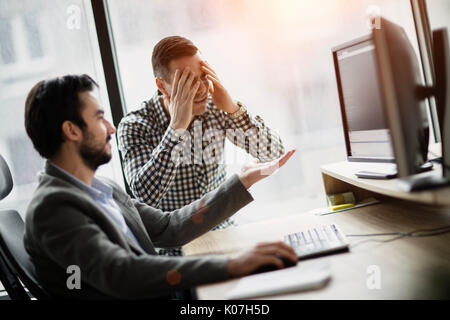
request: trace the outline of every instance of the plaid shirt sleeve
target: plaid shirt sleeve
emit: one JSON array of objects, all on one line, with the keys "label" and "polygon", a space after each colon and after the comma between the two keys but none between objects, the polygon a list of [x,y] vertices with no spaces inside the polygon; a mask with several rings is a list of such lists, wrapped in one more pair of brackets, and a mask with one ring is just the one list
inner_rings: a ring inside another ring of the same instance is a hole
[{"label": "plaid shirt sleeve", "polygon": [[178,163],[172,159],[172,152],[182,139],[182,135],[178,133],[169,126],[159,144],[152,142],[153,139],[148,139],[144,138],[148,135],[148,125],[139,121],[123,121],[119,124],[118,131],[119,148],[122,154],[126,178],[131,190],[137,199],[151,206],[157,206],[171,185],[176,174]]},{"label": "plaid shirt sleeve", "polygon": [[252,117],[247,111],[238,117],[234,119],[227,113],[215,107],[214,107],[225,125],[226,135],[227,139],[237,146],[241,148],[262,162],[267,162],[278,158],[286,152],[282,141],[278,134],[265,125],[263,119],[259,116]]}]

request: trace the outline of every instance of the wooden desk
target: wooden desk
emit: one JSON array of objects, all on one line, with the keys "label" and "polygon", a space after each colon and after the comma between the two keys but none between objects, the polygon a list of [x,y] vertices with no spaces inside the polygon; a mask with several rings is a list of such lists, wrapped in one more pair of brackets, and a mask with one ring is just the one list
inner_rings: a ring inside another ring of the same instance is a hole
[{"label": "wooden desk", "polygon": [[[392,164],[382,164],[350,162],[345,161],[321,167],[326,194],[341,193],[341,192],[352,191],[355,193],[356,197],[362,199],[371,195],[382,195],[410,201],[440,206],[450,206],[450,187],[447,187],[410,193],[401,191],[398,185],[398,179],[383,180],[367,179],[360,179],[355,176],[356,171],[369,170],[377,170],[384,171],[392,167]],[[434,170],[419,174],[418,176],[442,176],[441,166],[435,163]]]},{"label": "wooden desk", "polygon": [[[450,208],[431,202],[442,198],[422,194],[415,198],[411,195],[399,195],[392,181],[383,181],[397,192],[390,191],[399,198],[388,197],[386,190],[382,189],[382,181],[362,181],[351,177],[352,166],[340,165],[325,166],[322,170],[326,192],[337,191],[341,192],[350,190],[356,192],[357,196],[375,195],[382,203],[324,216],[317,216],[311,213],[299,213],[292,216],[229,228],[224,230],[212,231],[193,241],[184,247],[186,255],[219,254],[235,255],[242,251],[250,248],[260,241],[281,240],[285,234],[313,226],[332,223],[337,223],[345,234],[359,234],[406,231],[429,228],[434,228],[450,225]],[[272,299],[415,299],[438,298],[443,296],[442,286],[449,286],[450,277],[450,233],[442,235],[418,238],[404,238],[387,243],[367,242],[351,247],[350,252],[332,255],[301,262],[306,263],[322,260],[331,263],[332,279],[324,288],[312,291],[268,297]],[[200,286],[197,289],[199,299],[224,299],[227,292],[237,285],[237,279],[220,283]],[[367,282],[370,276],[368,267],[376,265],[380,271],[381,289],[368,289]],[[368,238],[349,237],[350,244],[354,244]],[[372,182],[384,193],[378,193],[370,186]],[[443,194],[449,191],[443,189],[436,192]],[[377,239],[388,239],[391,237],[377,237]],[[361,182],[369,184],[365,186]]]}]

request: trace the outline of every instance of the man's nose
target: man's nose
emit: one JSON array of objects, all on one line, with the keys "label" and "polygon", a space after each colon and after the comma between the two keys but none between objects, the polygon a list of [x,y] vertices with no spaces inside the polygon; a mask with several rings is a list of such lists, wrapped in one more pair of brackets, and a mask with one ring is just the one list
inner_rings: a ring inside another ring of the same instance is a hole
[{"label": "man's nose", "polygon": [[106,122],[107,130],[108,134],[114,134],[116,131],[116,129],[109,121],[105,120]]}]

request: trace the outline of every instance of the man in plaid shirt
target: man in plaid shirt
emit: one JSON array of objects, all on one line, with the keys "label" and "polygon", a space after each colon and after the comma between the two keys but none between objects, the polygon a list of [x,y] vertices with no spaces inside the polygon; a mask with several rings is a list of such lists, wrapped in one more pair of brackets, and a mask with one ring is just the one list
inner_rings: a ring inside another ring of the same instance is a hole
[{"label": "man in plaid shirt", "polygon": [[[137,199],[149,205],[168,211],[173,211],[196,200],[216,188],[225,181],[226,169],[223,159],[225,137],[263,163],[279,158],[285,152],[281,139],[265,125],[260,116],[252,117],[240,102],[234,102],[210,66],[199,56],[197,47],[189,40],[182,37],[174,36],[162,39],[153,49],[152,64],[158,90],[150,100],[144,102],[141,108],[128,114],[123,118],[118,127],[119,148],[123,157],[126,178],[132,192]],[[188,87],[196,92],[190,102],[182,87]],[[227,220],[215,228],[224,228],[234,222]],[[180,254],[175,251],[168,254]]]}]

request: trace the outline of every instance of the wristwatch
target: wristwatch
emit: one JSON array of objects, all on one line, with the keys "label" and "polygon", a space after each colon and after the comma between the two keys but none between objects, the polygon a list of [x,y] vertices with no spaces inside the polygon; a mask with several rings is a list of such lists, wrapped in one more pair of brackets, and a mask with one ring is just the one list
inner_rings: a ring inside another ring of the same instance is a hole
[{"label": "wristwatch", "polygon": [[243,114],[246,113],[247,109],[246,108],[241,102],[237,101],[237,104],[239,108],[240,109],[231,114],[229,114],[232,119],[236,119],[237,118]]}]

